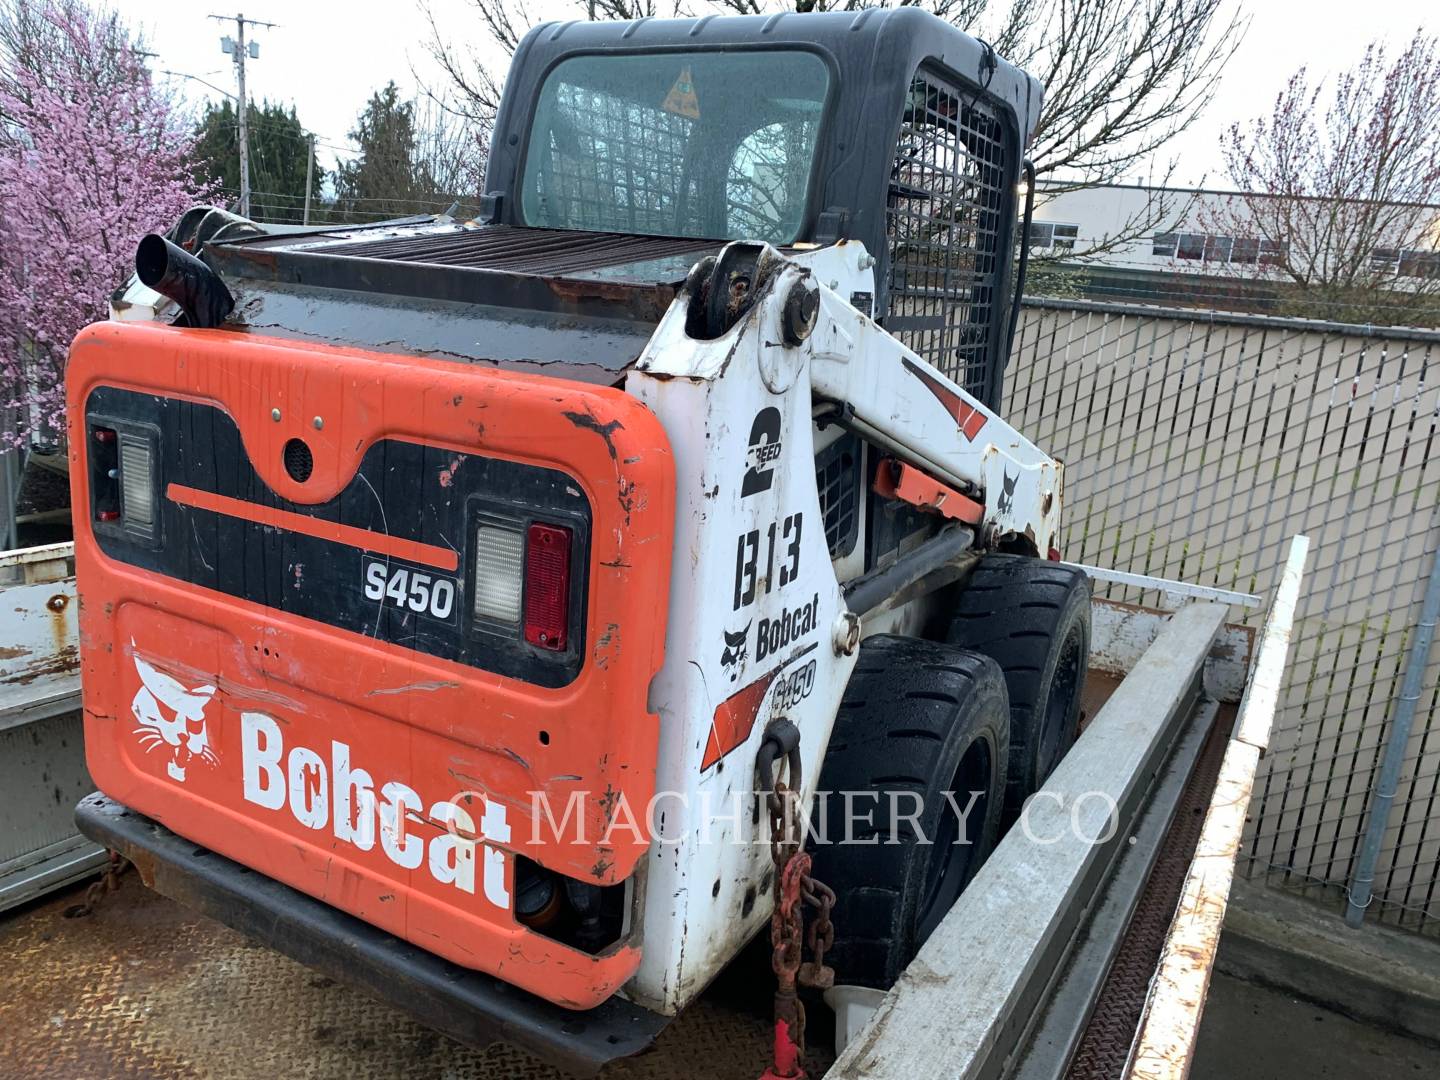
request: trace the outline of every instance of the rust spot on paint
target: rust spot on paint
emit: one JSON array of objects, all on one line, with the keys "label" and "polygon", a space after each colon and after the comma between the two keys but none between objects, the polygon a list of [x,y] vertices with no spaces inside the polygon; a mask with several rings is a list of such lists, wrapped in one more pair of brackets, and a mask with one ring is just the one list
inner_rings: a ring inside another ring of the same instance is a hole
[{"label": "rust spot on paint", "polygon": [[635,498],[636,486],[634,482],[621,477],[618,484],[618,500],[624,514],[626,526],[630,526],[632,513],[636,508],[636,502]]},{"label": "rust spot on paint", "polygon": [[619,792],[611,785],[607,783],[606,790],[599,800],[605,828],[607,830],[613,821],[619,802]]},{"label": "rust spot on paint", "polygon": [[617,452],[613,439],[613,433],[617,430],[623,430],[623,426],[619,420],[612,420],[602,425],[593,414],[586,412],[565,411],[562,415],[578,428],[595,432],[604,440],[612,461],[618,460]]},{"label": "rust spot on paint", "polygon": [[78,647],[74,645],[68,645],[37,662],[5,677],[2,681],[8,685],[26,685],[43,676],[67,674],[77,670],[79,665]]},{"label": "rust spot on paint", "polygon": [[463,455],[454,458],[448,467],[441,469],[438,477],[441,488],[448,488],[452,485],[454,478],[456,472],[465,459]]},{"label": "rust spot on paint", "polygon": [[305,792],[305,801],[308,806],[314,806],[320,796],[322,779],[320,765],[306,764],[302,769]]},{"label": "rust spot on paint", "polygon": [[596,644],[594,651],[595,662],[599,668],[606,669],[614,658],[618,655],[620,646],[620,632],[618,624],[612,622],[608,624]]}]

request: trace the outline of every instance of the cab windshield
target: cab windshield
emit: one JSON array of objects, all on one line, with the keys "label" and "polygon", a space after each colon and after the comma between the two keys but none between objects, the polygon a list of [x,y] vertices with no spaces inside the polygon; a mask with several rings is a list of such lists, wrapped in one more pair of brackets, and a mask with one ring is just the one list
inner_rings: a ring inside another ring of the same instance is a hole
[{"label": "cab windshield", "polygon": [[808,51],[748,50],[586,55],[557,64],[542,87],[527,150],[522,182],[521,211],[526,224],[540,227],[702,238],[761,240],[776,244],[793,243],[803,228],[812,168],[830,75],[824,62]]}]

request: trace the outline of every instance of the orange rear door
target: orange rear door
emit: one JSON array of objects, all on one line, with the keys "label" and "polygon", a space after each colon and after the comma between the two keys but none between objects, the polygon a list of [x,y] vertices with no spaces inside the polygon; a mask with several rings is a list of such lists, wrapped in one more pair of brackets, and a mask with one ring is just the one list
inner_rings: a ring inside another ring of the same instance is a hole
[{"label": "orange rear door", "polygon": [[[650,412],[620,391],[474,367],[214,331],[106,322],[83,331],[74,346],[68,381],[88,765],[102,791],[178,833],[465,966],[487,971],[573,1008],[597,1004],[626,981],[639,960],[626,923],[603,948],[577,948],[516,919],[517,866],[534,865],[613,892],[633,877],[647,846],[631,831],[609,829],[620,799],[643,808],[653,793],[658,722],[645,705],[649,682],[662,660],[674,510],[674,474],[666,436]],[[551,839],[567,814],[566,843]]]}]

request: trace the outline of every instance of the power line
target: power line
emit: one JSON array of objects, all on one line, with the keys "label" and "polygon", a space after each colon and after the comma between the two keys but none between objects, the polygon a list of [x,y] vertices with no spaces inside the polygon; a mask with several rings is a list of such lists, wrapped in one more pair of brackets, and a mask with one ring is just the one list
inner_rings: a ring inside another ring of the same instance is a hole
[{"label": "power line", "polygon": [[[303,140],[308,140],[313,137],[316,145],[352,154],[361,152],[357,146],[341,146],[326,141],[316,133],[310,131],[297,121],[293,126],[289,121],[262,115],[249,118],[248,122],[251,127],[258,125],[286,136]],[[225,126],[238,130],[238,119]],[[300,130],[296,132],[297,125]]]}]

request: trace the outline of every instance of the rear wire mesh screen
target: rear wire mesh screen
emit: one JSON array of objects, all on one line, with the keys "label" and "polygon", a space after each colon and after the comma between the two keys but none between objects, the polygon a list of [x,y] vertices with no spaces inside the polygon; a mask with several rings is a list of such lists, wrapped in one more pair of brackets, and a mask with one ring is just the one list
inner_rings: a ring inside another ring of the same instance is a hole
[{"label": "rear wire mesh screen", "polygon": [[802,229],[830,76],[825,61],[807,51],[699,50],[677,53],[581,55],[563,61],[547,76],[535,109],[521,187],[521,211],[526,224],[559,229],[791,243]]},{"label": "rear wire mesh screen", "polygon": [[847,433],[818,454],[816,460],[817,487],[828,549],[832,559],[845,556],[853,549],[858,533],[860,494],[860,473],[861,445],[856,437]]},{"label": "rear wire mesh screen", "polygon": [[551,145],[544,146],[549,182],[543,225],[656,235],[675,231],[676,207],[696,196],[694,173],[686,167],[685,152],[693,120],[686,116],[667,113],[658,107],[626,101],[608,93],[562,83],[556,87],[557,112],[564,116],[565,126],[554,125]]},{"label": "rear wire mesh screen", "polygon": [[1001,271],[1004,265],[1005,179],[1010,173],[1006,156],[1005,130],[993,110],[976,97],[961,91],[923,70],[915,76],[902,122],[891,176],[887,212],[887,231],[890,248],[889,297],[885,327],[913,350],[986,404],[994,357],[993,322],[1003,316]]}]

